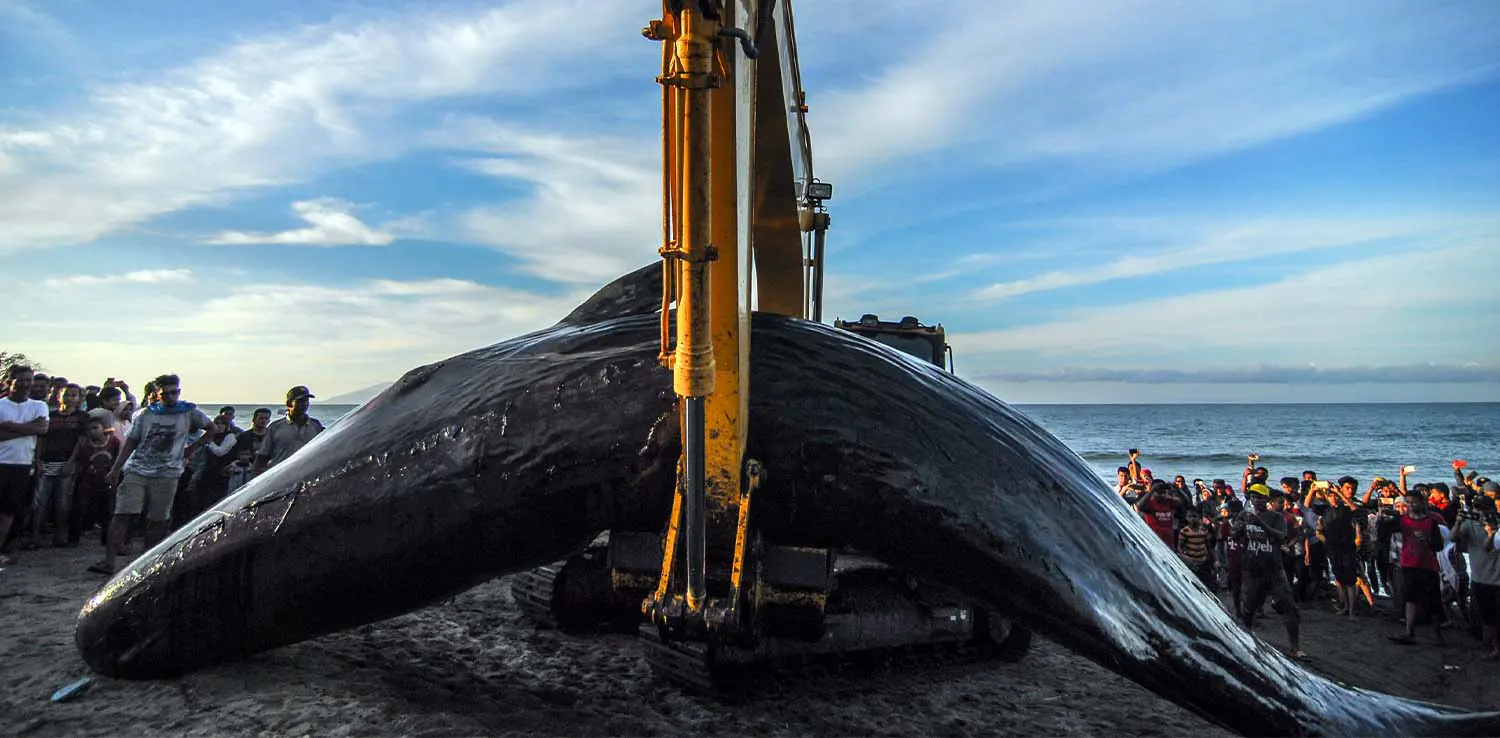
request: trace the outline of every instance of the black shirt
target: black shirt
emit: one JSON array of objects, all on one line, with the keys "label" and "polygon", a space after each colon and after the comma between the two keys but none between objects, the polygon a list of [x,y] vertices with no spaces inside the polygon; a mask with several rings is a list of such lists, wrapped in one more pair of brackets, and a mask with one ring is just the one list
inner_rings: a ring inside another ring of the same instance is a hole
[{"label": "black shirt", "polygon": [[1354,522],[1354,511],[1343,505],[1332,505],[1322,516],[1323,537],[1330,552],[1351,554],[1356,551]]},{"label": "black shirt", "polygon": [[1285,518],[1280,512],[1268,509],[1258,514],[1251,511],[1242,512],[1236,519],[1234,525],[1235,535],[1245,540],[1244,565],[1246,571],[1261,574],[1280,573],[1282,564],[1279,548],[1288,535]]},{"label": "black shirt", "polygon": [[236,456],[241,451],[248,448],[255,454],[258,454],[265,437],[263,434],[258,435],[254,430],[245,430],[237,435],[235,451]]}]

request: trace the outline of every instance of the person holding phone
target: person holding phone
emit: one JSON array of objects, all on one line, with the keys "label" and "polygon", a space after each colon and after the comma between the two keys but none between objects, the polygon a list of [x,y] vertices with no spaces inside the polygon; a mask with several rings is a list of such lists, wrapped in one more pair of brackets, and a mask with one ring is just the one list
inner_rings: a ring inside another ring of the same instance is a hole
[{"label": "person holding phone", "polygon": [[1415,490],[1406,496],[1406,511],[1398,515],[1387,515],[1382,523],[1384,529],[1401,535],[1399,566],[1405,611],[1405,633],[1389,637],[1394,642],[1404,645],[1415,645],[1414,630],[1418,615],[1424,612],[1432,616],[1435,640],[1440,644],[1444,641],[1441,629],[1443,618],[1437,553],[1445,546],[1442,533],[1442,519],[1429,509],[1424,490]]},{"label": "person holding phone", "polygon": [[1329,506],[1321,518],[1321,534],[1326,555],[1333,573],[1340,605],[1336,613],[1354,618],[1359,565],[1358,547],[1359,533],[1355,516],[1356,508],[1353,497],[1357,489],[1357,480],[1349,475],[1339,478],[1337,487],[1329,487]]}]

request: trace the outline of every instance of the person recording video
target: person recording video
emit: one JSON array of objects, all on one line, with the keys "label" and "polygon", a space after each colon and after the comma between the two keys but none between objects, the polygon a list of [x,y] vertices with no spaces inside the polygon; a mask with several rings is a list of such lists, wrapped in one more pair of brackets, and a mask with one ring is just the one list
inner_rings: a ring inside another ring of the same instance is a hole
[{"label": "person recording video", "polygon": [[[1404,645],[1415,645],[1414,629],[1419,614],[1424,613],[1432,617],[1435,640],[1440,644],[1444,641],[1441,629],[1443,618],[1437,554],[1444,546],[1442,531],[1442,519],[1428,507],[1425,486],[1419,485],[1406,495],[1406,509],[1404,513],[1382,510],[1382,532],[1398,533],[1402,536],[1399,562],[1405,613],[1405,633],[1389,637],[1394,642]],[[1409,467],[1403,467],[1403,481]]]},{"label": "person recording video", "polygon": [[1491,661],[1500,660],[1500,549],[1497,549],[1495,537],[1500,525],[1500,517],[1493,499],[1481,496],[1473,499],[1468,509],[1462,512],[1452,536],[1453,544],[1468,555],[1473,610],[1486,631],[1490,649],[1484,658]]}]

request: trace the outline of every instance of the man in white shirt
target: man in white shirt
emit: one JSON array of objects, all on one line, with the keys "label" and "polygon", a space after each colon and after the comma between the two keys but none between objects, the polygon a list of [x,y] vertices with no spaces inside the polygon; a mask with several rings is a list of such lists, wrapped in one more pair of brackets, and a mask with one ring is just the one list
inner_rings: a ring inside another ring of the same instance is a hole
[{"label": "man in white shirt", "polygon": [[[8,537],[16,515],[30,505],[34,484],[32,476],[37,437],[47,433],[49,422],[49,409],[44,401],[30,399],[35,374],[29,367],[13,365],[6,372],[5,381],[8,394],[0,402],[0,542]],[[0,567],[14,562],[8,557],[0,554]]]}]

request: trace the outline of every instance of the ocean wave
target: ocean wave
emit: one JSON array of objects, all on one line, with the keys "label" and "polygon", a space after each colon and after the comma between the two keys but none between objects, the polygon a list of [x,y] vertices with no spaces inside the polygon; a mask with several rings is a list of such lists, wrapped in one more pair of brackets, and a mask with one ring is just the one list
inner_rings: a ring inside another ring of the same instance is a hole
[{"label": "ocean wave", "polygon": [[[1318,464],[1374,466],[1391,465],[1395,460],[1386,458],[1353,458],[1324,454],[1268,454],[1261,457],[1257,464],[1268,468],[1294,466],[1316,469]],[[1226,453],[1154,453],[1140,457],[1140,462],[1148,468],[1153,464],[1231,464],[1241,467],[1247,460],[1246,455]],[[1130,460],[1127,454],[1117,451],[1080,451],[1081,457],[1090,462],[1117,462],[1122,467]]]}]

